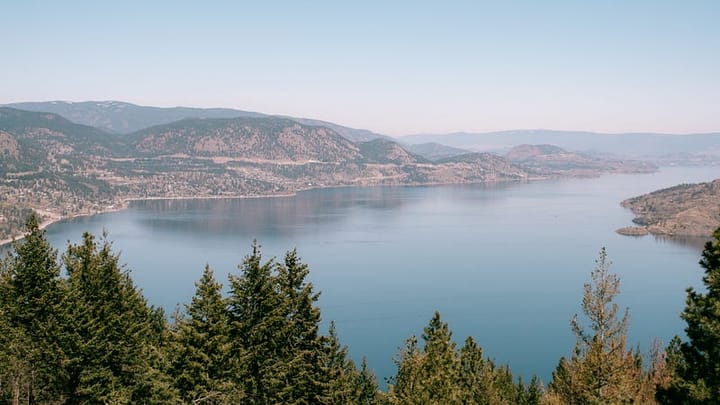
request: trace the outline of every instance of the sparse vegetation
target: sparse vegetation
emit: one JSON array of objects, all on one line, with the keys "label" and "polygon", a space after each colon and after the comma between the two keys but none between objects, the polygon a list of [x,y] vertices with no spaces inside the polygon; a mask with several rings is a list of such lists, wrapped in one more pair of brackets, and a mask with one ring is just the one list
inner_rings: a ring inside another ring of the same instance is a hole
[{"label": "sparse vegetation", "polygon": [[708,236],[712,235],[713,230],[720,226],[720,178],[711,182],[695,184],[683,184],[629,199],[622,202],[623,207],[631,209],[636,216],[632,221],[639,227],[629,227],[618,230],[619,234],[634,235],[651,233],[662,235],[685,236]]}]

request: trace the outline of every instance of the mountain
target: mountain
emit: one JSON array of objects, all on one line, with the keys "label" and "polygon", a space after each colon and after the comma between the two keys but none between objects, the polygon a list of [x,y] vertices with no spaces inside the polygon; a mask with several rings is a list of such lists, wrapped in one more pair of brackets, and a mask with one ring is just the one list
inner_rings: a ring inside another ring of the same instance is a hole
[{"label": "mountain", "polygon": [[346,138],[354,142],[365,142],[376,139],[394,140],[394,138],[367,130],[351,128],[325,121],[305,118],[299,118],[286,116],[282,118],[287,118],[305,125],[324,127],[331,129]]},{"label": "mountain", "polygon": [[157,125],[166,124],[188,118],[225,118],[248,117],[262,117],[266,114],[230,109],[218,108],[208,109],[181,107],[174,107],[170,108],[143,106],[117,101],[90,101],[82,102],[51,101],[47,102],[28,102],[7,104],[7,106],[28,111],[49,112],[62,116],[73,122],[91,126],[113,133],[126,134]]},{"label": "mountain", "polygon": [[309,161],[332,162],[344,162],[360,160],[362,158],[357,145],[328,128],[303,125],[289,119],[273,117],[256,118],[210,119],[187,119],[173,123],[144,129],[128,136],[136,152],[144,156],[154,156],[180,154],[193,157],[225,157],[255,160],[305,162]]},{"label": "mountain", "polygon": [[114,204],[116,192],[102,176],[105,162],[124,147],[113,136],[95,128],[73,123],[56,114],[24,111],[0,106],[0,239],[16,234],[23,226],[28,214],[33,210],[38,211],[45,220],[54,220],[80,213],[89,213],[107,210],[110,205]]},{"label": "mountain", "polygon": [[582,153],[569,152],[557,146],[544,144],[540,145],[526,145],[514,146],[505,156],[509,160],[532,173],[543,175],[562,175],[585,176],[594,176],[600,173],[612,172],[629,173],[653,172],[658,169],[652,164],[644,161],[620,160],[611,158],[590,156]]},{"label": "mountain", "polygon": [[551,144],[570,151],[598,154],[611,154],[625,158],[656,160],[672,154],[686,154],[712,157],[714,162],[720,163],[720,133],[677,135],[653,133],[635,133],[607,134],[590,132],[541,130],[520,130],[480,133],[423,134],[406,136],[399,138],[400,142],[413,144],[435,142],[454,147],[476,151],[488,151],[505,152],[515,146],[525,144]]},{"label": "mountain", "polygon": [[106,156],[122,147],[113,136],[95,128],[88,126],[76,124],[56,114],[24,111],[0,106],[0,150],[4,158],[0,162],[0,169],[4,172],[48,171],[62,162],[66,162],[66,166],[73,162],[77,164],[86,164],[88,156]]},{"label": "mountain", "polygon": [[[507,158],[491,153],[471,153],[432,144],[428,149],[447,152],[451,155],[431,160],[406,149],[402,144],[383,137],[355,143],[334,129],[314,121],[304,124],[293,119],[274,116],[254,116],[223,118],[187,118],[121,134],[75,123],[55,113],[27,111],[0,106],[0,239],[17,232],[28,209],[36,209],[47,220],[97,213],[124,206],[128,199],[257,196],[287,194],[318,187],[389,185],[411,185],[513,181],[562,176],[595,175],[609,171],[648,171],[650,166],[583,155],[550,145],[524,145],[510,151]],[[122,104],[107,103],[102,108],[132,108]],[[165,109],[151,109],[151,112],[167,117]]]},{"label": "mountain", "polygon": [[[151,127],[170,123],[189,118],[258,118],[271,116],[267,114],[224,108],[202,108],[174,107],[168,108],[137,105],[119,101],[89,101],[83,102],[50,101],[46,102],[28,102],[7,104],[6,106],[29,111],[48,112],[60,115],[71,121],[81,124],[92,126],[112,133],[127,134]],[[386,136],[362,129],[355,129],[324,121],[305,118],[288,117],[279,118],[287,118],[304,125],[329,128],[350,140],[360,142],[380,138],[391,139]]]},{"label": "mountain", "polygon": [[632,221],[639,226],[619,229],[618,233],[630,235],[640,235],[648,233],[663,235],[682,236],[711,236],[714,230],[720,227],[720,178],[710,182],[695,184],[684,184],[628,199],[622,202],[623,207],[630,209],[636,216]]},{"label": "mountain", "polygon": [[471,153],[469,150],[452,147],[433,142],[427,142],[429,143],[414,144],[404,143],[403,148],[412,153],[433,161]]},{"label": "mountain", "polygon": [[375,139],[370,141],[358,143],[359,148],[365,162],[370,163],[378,163],[387,164],[389,163],[402,165],[422,163],[430,163],[427,159],[412,153],[396,142],[384,139]]},{"label": "mountain", "polygon": [[146,128],[127,134],[109,133],[100,129],[74,123],[54,113],[26,111],[3,107],[0,112],[0,240],[17,233],[30,209],[36,210],[47,221],[121,208],[129,199],[168,198],[228,197],[292,194],[309,188],[347,186],[436,184],[525,180],[529,174],[500,156],[489,154],[473,154],[460,158],[433,162],[406,150],[396,142],[381,138],[359,143],[350,141],[331,128],[302,124],[290,119],[272,116],[224,118],[190,118]]},{"label": "mountain", "polygon": [[442,172],[446,176],[451,177],[450,172],[454,171],[457,173],[466,172],[465,176],[476,179],[484,178],[487,181],[501,181],[509,178],[513,178],[517,180],[527,180],[531,175],[523,169],[515,165],[507,159],[501,156],[490,153],[470,153],[439,160],[435,162],[438,166],[448,169]]},{"label": "mountain", "polygon": [[557,146],[544,144],[540,145],[532,145],[524,144],[512,148],[509,152],[504,156],[512,161],[522,162],[526,162],[544,159],[548,157],[557,156],[562,156],[568,154],[565,150]]}]

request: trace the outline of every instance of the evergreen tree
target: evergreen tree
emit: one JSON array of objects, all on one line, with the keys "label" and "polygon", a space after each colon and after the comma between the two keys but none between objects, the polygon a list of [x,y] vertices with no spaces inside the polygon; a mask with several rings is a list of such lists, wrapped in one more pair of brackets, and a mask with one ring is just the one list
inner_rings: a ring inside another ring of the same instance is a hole
[{"label": "evergreen tree", "polygon": [[239,400],[234,391],[234,384],[230,381],[228,319],[227,304],[221,293],[221,285],[215,280],[213,272],[207,265],[201,278],[196,284],[196,290],[190,304],[186,306],[187,318],[176,317],[172,374],[181,397],[186,402],[216,404],[233,402]]},{"label": "evergreen tree", "polygon": [[230,290],[229,305],[231,353],[234,370],[235,381],[242,389],[246,403],[262,404],[275,402],[283,389],[284,379],[287,374],[287,366],[281,362],[285,340],[278,334],[285,330],[285,303],[282,298],[274,272],[276,264],[271,260],[262,264],[260,245],[253,243],[251,254],[245,258],[240,268],[240,276],[230,275]]},{"label": "evergreen tree", "polygon": [[518,397],[517,404],[522,405],[535,405],[540,404],[543,399],[544,393],[543,385],[539,377],[533,376],[531,379],[530,384],[527,385],[523,384],[522,379],[519,380],[518,385]]},{"label": "evergreen tree", "polygon": [[398,369],[395,376],[391,377],[388,382],[388,398],[390,403],[395,404],[410,404],[414,403],[415,394],[421,387],[423,383],[421,370],[424,360],[424,354],[418,347],[417,337],[412,336],[405,341],[405,346],[401,348],[399,354],[393,359]]},{"label": "evergreen tree", "polygon": [[21,393],[27,393],[30,365],[28,361],[28,351],[31,346],[22,328],[18,327],[11,322],[11,304],[12,300],[11,280],[12,271],[9,265],[9,260],[0,260],[0,403],[11,403],[16,404],[20,403]]},{"label": "evergreen tree", "polygon": [[452,340],[452,335],[447,323],[441,321],[440,313],[436,311],[428,324],[425,328],[422,337],[425,343],[424,354],[421,371],[422,387],[418,394],[422,401],[426,400],[432,403],[456,403],[459,399],[459,391],[458,387],[459,377],[458,368],[459,364],[455,349],[455,344]]},{"label": "evergreen tree", "polygon": [[376,378],[373,372],[368,368],[366,358],[363,357],[360,370],[355,383],[358,391],[358,399],[357,403],[363,405],[369,405],[380,404],[383,398],[382,397],[379,390]]},{"label": "evergreen tree", "polygon": [[165,328],[164,321],[158,319],[163,315],[148,307],[143,297],[133,284],[127,272],[123,271],[118,264],[118,256],[112,253],[110,243],[105,239],[99,248],[93,236],[85,232],[82,244],[69,246],[64,259],[68,274],[69,292],[64,306],[67,311],[67,346],[69,358],[66,365],[68,403],[136,403],[140,402],[165,403],[174,402],[174,393],[162,376],[163,370],[155,369],[154,347],[163,339],[156,332]]},{"label": "evergreen tree", "polygon": [[460,350],[460,366],[459,373],[463,403],[486,404],[493,402],[493,397],[492,376],[489,372],[490,370],[483,356],[483,350],[475,341],[472,337],[467,337],[464,344]]},{"label": "evergreen tree", "polygon": [[278,338],[286,340],[282,346],[282,361],[288,366],[283,369],[286,373],[282,378],[284,382],[284,388],[280,398],[284,404],[306,404],[315,403],[323,396],[324,384],[324,372],[322,360],[323,342],[318,332],[320,320],[320,311],[316,304],[320,294],[313,291],[313,285],[307,282],[306,278],[309,272],[308,266],[301,261],[295,249],[286,253],[284,265],[277,265],[278,275],[277,279],[283,302],[285,325],[285,329],[278,332]]},{"label": "evergreen tree", "polygon": [[705,272],[703,282],[706,288],[706,293],[699,292],[692,288],[687,289],[686,307],[681,316],[687,324],[685,331],[689,341],[681,343],[679,337],[673,341],[668,349],[668,364],[674,372],[674,378],[667,389],[659,389],[658,399],[665,403],[710,404],[718,403],[720,396],[720,227],[713,234],[714,239],[705,244],[700,263]]},{"label": "evergreen tree", "polygon": [[490,369],[492,373],[492,383],[491,400],[487,403],[496,404],[520,404],[521,393],[525,386],[520,378],[519,384],[515,384],[509,365],[496,366],[494,361],[489,361]]},{"label": "evergreen tree", "polygon": [[324,380],[325,386],[324,393],[319,402],[325,404],[352,404],[359,403],[361,395],[358,389],[357,382],[360,376],[354,363],[348,356],[347,347],[341,345],[338,338],[334,322],[330,322],[329,335],[323,338],[323,360],[325,372]]},{"label": "evergreen tree", "polygon": [[14,402],[21,398],[30,403],[50,399],[58,396],[61,391],[63,354],[61,346],[59,329],[62,322],[60,314],[63,286],[60,277],[60,267],[57,261],[57,253],[46,240],[44,231],[40,229],[37,216],[33,213],[27,221],[25,239],[13,243],[14,253],[4,260],[0,295],[0,325],[4,330],[3,355],[7,360],[8,368],[0,373],[8,376]]},{"label": "evergreen tree", "polygon": [[628,313],[627,308],[622,318],[618,319],[618,306],[613,301],[619,290],[619,278],[609,272],[609,264],[605,248],[602,248],[596,266],[591,275],[591,283],[585,284],[582,305],[583,312],[589,321],[589,331],[582,326],[575,315],[571,321],[572,329],[577,339],[574,351],[570,359],[561,359],[560,364],[553,374],[553,381],[550,386],[551,392],[565,403],[574,404],[596,404],[632,402],[640,395],[642,386],[641,368],[632,352],[626,349],[626,339],[628,323]]},{"label": "evergreen tree", "polygon": [[408,339],[405,346],[394,360],[398,368],[396,375],[389,380],[387,399],[390,404],[535,404],[543,394],[541,385],[535,377],[532,386],[526,387],[521,380],[516,384],[508,366],[497,367],[494,362],[483,358],[483,352],[472,337],[468,337],[461,349],[457,350],[448,325],[441,321],[440,314],[436,312],[425,329],[422,337],[425,344],[422,350],[418,349],[415,336]]}]

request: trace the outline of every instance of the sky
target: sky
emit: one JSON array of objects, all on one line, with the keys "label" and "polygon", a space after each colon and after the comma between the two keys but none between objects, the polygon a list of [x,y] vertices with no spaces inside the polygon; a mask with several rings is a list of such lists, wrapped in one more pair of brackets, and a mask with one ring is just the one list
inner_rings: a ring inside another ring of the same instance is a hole
[{"label": "sky", "polygon": [[609,132],[652,132],[685,133],[720,132],[720,1],[625,1],[372,1],[159,1],[63,1],[3,0],[0,15],[0,103],[55,100],[119,100],[144,105],[167,106],[222,107],[318,119],[395,136],[415,133],[474,132],[536,128]]}]

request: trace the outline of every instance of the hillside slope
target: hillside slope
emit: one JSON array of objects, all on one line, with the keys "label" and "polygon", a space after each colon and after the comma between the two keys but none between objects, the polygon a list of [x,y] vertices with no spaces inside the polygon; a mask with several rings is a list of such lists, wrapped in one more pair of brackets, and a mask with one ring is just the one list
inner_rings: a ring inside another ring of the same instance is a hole
[{"label": "hillside slope", "polygon": [[292,120],[272,117],[256,118],[212,119],[188,119],[170,124],[148,128],[128,136],[136,153],[143,155],[166,155],[181,154],[198,157],[230,157],[252,160],[341,162],[361,160],[358,147],[332,130],[326,128],[302,125]]},{"label": "hillside slope", "polygon": [[720,178],[711,182],[695,184],[684,184],[628,199],[622,202],[622,206],[631,210],[637,217],[632,221],[639,226],[619,229],[619,233],[630,235],[639,235],[649,233],[662,235],[685,236],[710,236],[714,230],[720,227]]},{"label": "hillside slope", "polygon": [[567,151],[557,146],[544,144],[540,145],[530,145],[524,144],[512,148],[505,156],[509,160],[532,173],[549,176],[558,175],[587,176],[595,176],[602,173],[636,173],[653,172],[658,168],[650,163],[642,161],[592,157],[585,154]]},{"label": "hillside slope", "polygon": [[73,123],[56,114],[0,107],[0,240],[17,233],[30,209],[38,211],[45,220],[55,220],[69,216],[93,214],[122,207],[128,199],[167,198],[229,197],[291,194],[305,189],[321,187],[382,185],[409,185],[521,180],[528,178],[528,174],[499,155],[477,154],[464,159],[433,162],[409,152],[396,142],[381,139],[355,144],[332,129],[310,125],[279,117],[193,118],[148,128],[129,134],[113,134],[91,127]]},{"label": "hillside slope", "polygon": [[8,106],[26,111],[47,112],[59,115],[73,122],[98,128],[108,132],[125,134],[158,125],[166,124],[188,118],[226,118],[249,117],[262,117],[266,114],[231,109],[219,108],[204,109],[200,108],[178,107],[166,108],[162,107],[142,106],[119,101],[88,101],[82,102],[48,101],[46,102],[28,102],[8,104]]},{"label": "hillside slope", "polygon": [[[73,122],[98,128],[111,133],[128,134],[144,129],[160,125],[168,124],[190,118],[204,118],[208,119],[217,118],[250,118],[271,117],[271,115],[255,112],[225,108],[158,107],[137,105],[119,101],[89,101],[79,102],[57,101],[47,101],[45,102],[28,102],[7,104],[8,107],[37,112],[48,112],[60,115]],[[304,125],[329,128],[350,140],[356,142],[361,142],[379,138],[391,138],[367,130],[351,128],[325,121],[287,116],[281,118],[287,118]]]}]

